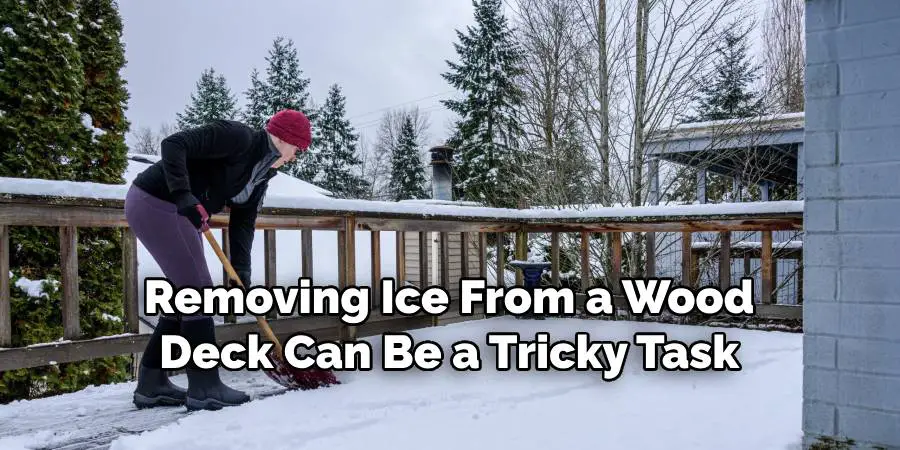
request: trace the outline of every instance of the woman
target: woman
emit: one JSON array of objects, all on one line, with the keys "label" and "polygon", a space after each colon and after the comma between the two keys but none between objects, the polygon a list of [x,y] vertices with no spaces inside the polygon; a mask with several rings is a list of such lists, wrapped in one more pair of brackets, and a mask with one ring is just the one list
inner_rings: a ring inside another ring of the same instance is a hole
[{"label": "woman", "polygon": [[[295,158],[298,152],[306,151],[311,141],[311,127],[308,118],[300,111],[282,110],[273,116],[263,129],[255,129],[236,121],[218,120],[197,128],[181,131],[165,138],[161,144],[161,160],[137,176],[126,197],[125,212],[128,224],[176,289],[185,286],[200,288],[213,285],[205,259],[201,230],[205,228],[209,215],[229,209],[229,232],[230,260],[244,285],[250,288],[251,254],[257,213],[261,207],[269,181],[277,173],[276,169]],[[161,336],[165,334],[181,334],[193,348],[202,343],[216,343],[212,317],[194,316],[162,316],[144,351],[139,370],[139,379],[133,402],[140,408],[162,405],[186,405],[188,409],[214,409],[241,404],[249,400],[248,396],[223,384],[216,369],[203,370],[190,363],[186,368],[189,386],[186,390],[171,383],[161,365]]]}]

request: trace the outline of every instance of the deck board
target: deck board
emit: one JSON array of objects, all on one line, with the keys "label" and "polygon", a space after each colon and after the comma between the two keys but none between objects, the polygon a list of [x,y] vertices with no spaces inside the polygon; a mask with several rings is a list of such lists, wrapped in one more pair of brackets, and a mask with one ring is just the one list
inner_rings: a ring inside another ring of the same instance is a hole
[{"label": "deck board", "polygon": [[[132,404],[132,392],[136,383],[130,382],[106,386],[92,387],[74,393],[29,401],[9,403],[0,408],[0,443],[5,437],[38,434],[44,444],[35,450],[106,450],[117,437],[156,429],[190,415],[184,407],[165,407],[139,410]],[[261,373],[243,372],[231,372],[223,369],[220,373],[223,380],[235,389],[244,390],[254,399],[279,394],[283,389]],[[185,375],[172,376],[173,382],[183,387],[188,386]]]}]

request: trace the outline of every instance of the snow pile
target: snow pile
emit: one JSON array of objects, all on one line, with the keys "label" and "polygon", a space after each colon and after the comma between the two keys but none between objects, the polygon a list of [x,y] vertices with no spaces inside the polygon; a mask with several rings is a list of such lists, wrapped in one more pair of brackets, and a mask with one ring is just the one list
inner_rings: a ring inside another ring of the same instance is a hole
[{"label": "snow pile", "polygon": [[[31,280],[25,277],[19,277],[15,283],[15,286],[25,292],[29,297],[38,298],[49,298],[48,294],[43,288],[48,284],[55,288],[59,285],[59,281],[53,280],[40,279],[38,280]],[[13,276],[12,272],[10,272],[10,278],[14,277]]]},{"label": "snow pile", "polygon": [[[91,130],[95,138],[106,134],[105,130],[98,128],[93,125],[93,119],[91,115],[87,113],[83,113],[81,117],[83,126],[89,130]],[[68,34],[64,34],[70,39],[71,41],[71,37]]]},{"label": "snow pile", "polygon": [[[329,448],[374,448],[453,450],[461,448],[514,448],[518,450],[587,449],[799,449],[802,432],[802,334],[631,322],[552,319],[537,321],[497,318],[411,331],[417,342],[431,338],[445,350],[444,364],[435,371],[381,371],[381,336],[364,339],[372,344],[374,371],[338,373],[343,385],[312,391],[296,391],[215,412],[201,411],[184,417],[181,408],[135,411],[130,402],[133,383],[96,387],[74,394],[7,405],[0,412],[0,448],[14,450],[31,447],[62,447],[74,435],[101,438],[108,432],[120,434],[109,450],[144,450],[170,448],[188,448],[198,450]],[[631,346],[621,378],[611,382],[603,381],[598,372],[495,371],[495,350],[484,343],[486,332],[518,331],[524,339],[543,331],[551,332],[551,341],[573,339],[576,332],[589,332],[593,340],[620,340],[632,342],[635,332],[666,332],[669,338],[689,342],[707,339],[717,330],[742,343],[736,354],[743,367],[740,372],[644,372],[642,348]],[[451,345],[462,339],[472,340],[481,348],[483,368],[476,372],[457,372],[450,365]],[[275,385],[260,373],[222,371],[224,379],[239,388],[259,392],[264,384]],[[173,379],[184,387],[183,375]],[[748,423],[757,431],[746,432]]]}]

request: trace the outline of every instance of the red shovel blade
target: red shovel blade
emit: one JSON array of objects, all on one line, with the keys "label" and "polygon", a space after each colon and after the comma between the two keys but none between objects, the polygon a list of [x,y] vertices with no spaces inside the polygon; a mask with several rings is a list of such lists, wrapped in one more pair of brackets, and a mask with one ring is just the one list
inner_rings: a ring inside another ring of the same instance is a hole
[{"label": "red shovel blade", "polygon": [[280,358],[274,357],[270,359],[273,362],[274,368],[269,370],[264,370],[267,376],[280,385],[286,388],[291,389],[309,390],[327,386],[340,384],[340,382],[331,371],[316,368],[308,369],[300,369],[289,365]]}]

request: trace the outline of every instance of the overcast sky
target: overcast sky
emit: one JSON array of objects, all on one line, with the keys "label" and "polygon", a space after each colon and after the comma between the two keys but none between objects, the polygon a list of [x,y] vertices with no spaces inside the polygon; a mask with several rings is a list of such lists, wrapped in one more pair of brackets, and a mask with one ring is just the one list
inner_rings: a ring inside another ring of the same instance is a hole
[{"label": "overcast sky", "polygon": [[202,71],[209,66],[224,74],[241,108],[245,102],[243,93],[249,85],[251,71],[255,66],[264,76],[266,65],[265,58],[274,38],[280,35],[293,39],[304,76],[310,78],[310,92],[317,103],[322,104],[331,82],[341,85],[347,98],[348,116],[359,132],[374,137],[379,119],[385,108],[417,104],[428,112],[432,126],[430,145],[446,138],[445,125],[453,116],[438,103],[454,93],[440,75],[447,69],[445,59],[456,60],[453,43],[456,39],[454,29],[463,29],[472,22],[472,6],[469,0],[312,1],[308,0],[267,0],[263,1],[213,0],[119,0],[127,64],[123,71],[130,96],[127,114],[134,130],[147,125],[157,130],[163,122],[174,123],[176,113],[183,111]]},{"label": "overcast sky", "polygon": [[[374,139],[381,114],[390,107],[417,105],[428,113],[431,125],[427,146],[440,143],[447,137],[449,121],[455,116],[440,105],[439,101],[454,93],[440,75],[448,69],[445,60],[457,61],[453,45],[456,40],[455,28],[462,30],[473,22],[471,0],[312,1],[306,0],[118,0],[123,21],[127,63],[123,71],[130,94],[127,115],[134,130],[148,125],[156,131],[163,122],[175,123],[176,113],[183,111],[202,71],[210,66],[225,75],[239,107],[243,108],[251,70],[255,67],[264,75],[266,67],[265,59],[275,37],[281,35],[293,39],[304,76],[311,79],[310,91],[316,102],[321,105],[331,83],[339,83],[347,98],[348,117],[364,138]],[[766,0],[746,0],[761,12]],[[760,51],[758,40],[754,50]]]}]

